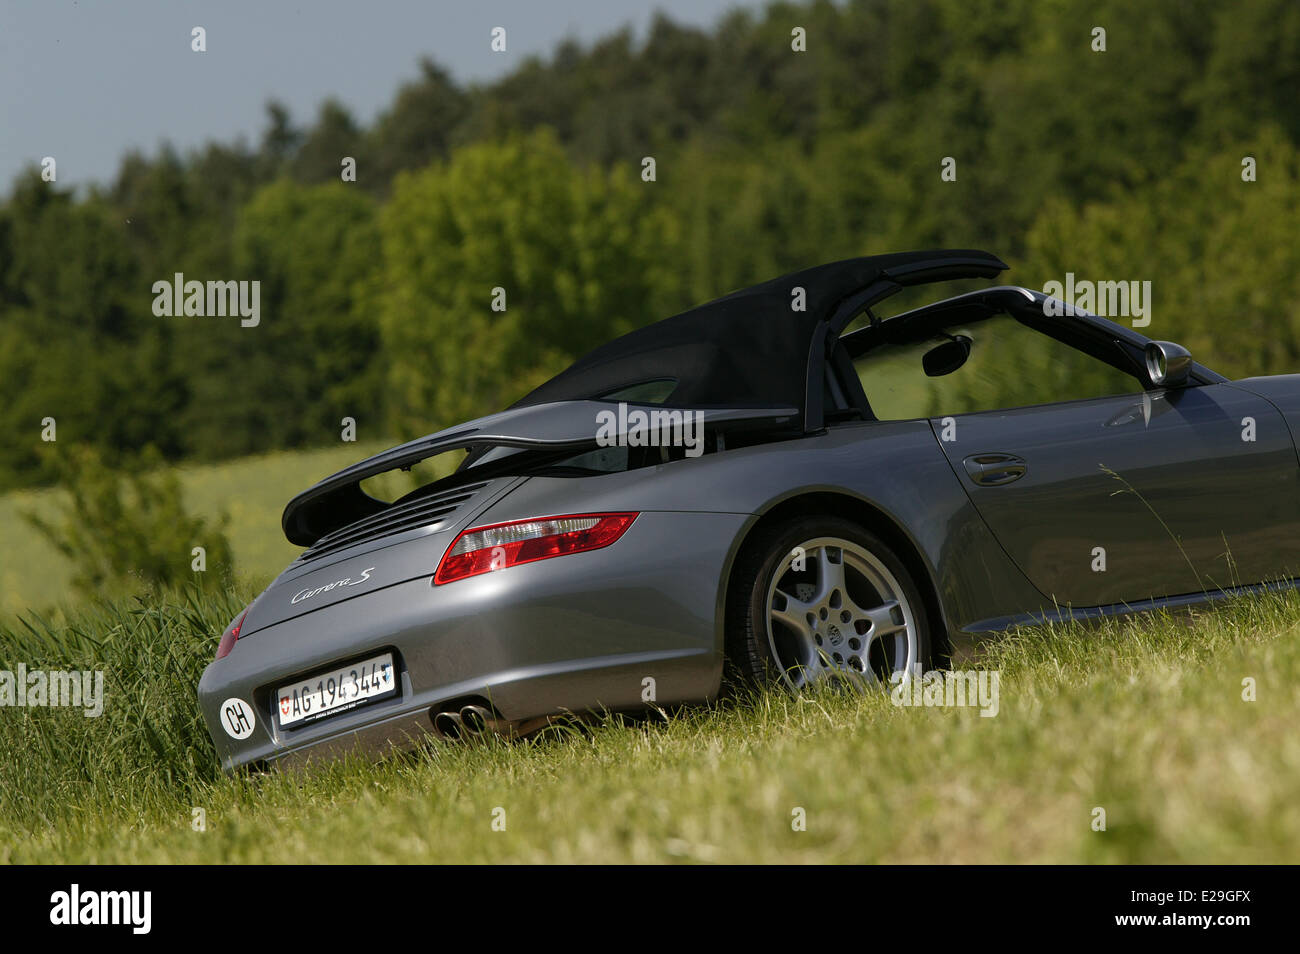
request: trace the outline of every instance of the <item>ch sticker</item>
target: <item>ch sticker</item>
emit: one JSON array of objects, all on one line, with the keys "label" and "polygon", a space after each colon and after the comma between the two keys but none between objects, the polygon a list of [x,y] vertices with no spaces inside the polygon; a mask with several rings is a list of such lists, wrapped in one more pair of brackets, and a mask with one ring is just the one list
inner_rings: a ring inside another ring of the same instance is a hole
[{"label": "ch sticker", "polygon": [[255,721],[254,713],[252,707],[237,697],[233,697],[226,700],[222,705],[220,711],[220,720],[224,729],[228,735],[237,740],[248,738],[252,733]]}]

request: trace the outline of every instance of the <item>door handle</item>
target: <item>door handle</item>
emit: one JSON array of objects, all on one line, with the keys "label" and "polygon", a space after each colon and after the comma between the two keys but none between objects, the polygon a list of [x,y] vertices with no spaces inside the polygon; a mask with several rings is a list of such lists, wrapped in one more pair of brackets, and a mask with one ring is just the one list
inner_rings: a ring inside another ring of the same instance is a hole
[{"label": "door handle", "polygon": [[982,453],[966,457],[963,462],[966,472],[974,483],[981,486],[996,486],[1013,482],[1026,474],[1027,466],[1023,459],[1014,455],[1002,453]]}]

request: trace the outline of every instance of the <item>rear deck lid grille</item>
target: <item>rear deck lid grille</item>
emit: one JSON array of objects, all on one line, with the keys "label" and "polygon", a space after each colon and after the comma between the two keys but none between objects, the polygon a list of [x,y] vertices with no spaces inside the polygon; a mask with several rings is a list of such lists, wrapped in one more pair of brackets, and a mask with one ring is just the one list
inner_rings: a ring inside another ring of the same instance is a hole
[{"label": "rear deck lid grille", "polygon": [[307,562],[345,549],[349,547],[410,529],[425,528],[437,529],[447,524],[459,509],[472,499],[486,486],[488,482],[478,482],[392,506],[378,513],[354,522],[323,536],[311,547],[302,553],[299,562]]}]

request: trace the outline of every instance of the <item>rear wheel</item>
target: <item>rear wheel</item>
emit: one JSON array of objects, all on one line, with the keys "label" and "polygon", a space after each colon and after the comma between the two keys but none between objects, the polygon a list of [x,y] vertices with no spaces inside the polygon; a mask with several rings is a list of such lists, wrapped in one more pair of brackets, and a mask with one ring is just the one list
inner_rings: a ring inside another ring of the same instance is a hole
[{"label": "rear wheel", "polygon": [[803,517],[766,529],[745,551],[732,578],[726,625],[727,654],[735,676],[750,684],[782,683],[795,691],[823,681],[886,685],[892,674],[917,670],[930,664],[929,626],[920,592],[904,564],[883,541],[853,521],[835,517]]}]

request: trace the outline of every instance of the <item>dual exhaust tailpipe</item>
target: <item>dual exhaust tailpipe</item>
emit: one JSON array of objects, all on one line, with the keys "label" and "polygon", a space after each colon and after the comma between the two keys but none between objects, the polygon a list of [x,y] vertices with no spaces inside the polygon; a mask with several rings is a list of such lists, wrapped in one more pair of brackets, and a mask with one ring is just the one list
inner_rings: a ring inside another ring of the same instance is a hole
[{"label": "dual exhaust tailpipe", "polygon": [[509,723],[499,719],[485,706],[474,704],[468,704],[457,710],[445,710],[436,712],[432,719],[434,728],[438,735],[445,739],[457,739],[488,735],[510,736],[511,728]]},{"label": "dual exhaust tailpipe", "polygon": [[456,710],[437,710],[432,717],[432,723],[437,737],[448,741],[496,736],[505,739],[518,739],[527,738],[555,724],[572,720],[564,715],[549,715],[513,722],[498,717],[487,707],[477,704],[467,704]]}]

